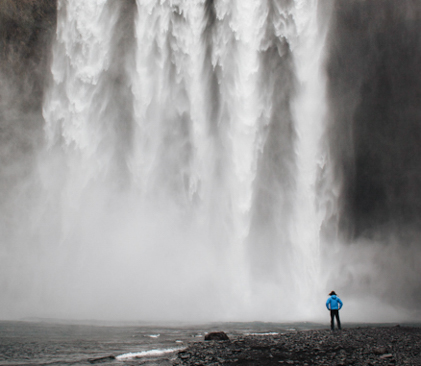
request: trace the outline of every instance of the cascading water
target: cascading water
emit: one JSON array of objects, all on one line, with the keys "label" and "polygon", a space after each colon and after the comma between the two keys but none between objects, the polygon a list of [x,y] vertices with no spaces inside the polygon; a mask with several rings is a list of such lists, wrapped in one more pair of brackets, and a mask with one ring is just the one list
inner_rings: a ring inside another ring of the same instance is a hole
[{"label": "cascading water", "polygon": [[325,126],[324,119],[326,104],[324,95],[323,58],[324,36],[318,24],[318,2],[311,0],[281,1],[228,0],[166,1],[138,0],[134,2],[59,0],[57,36],[53,52],[52,81],[44,103],[45,129],[48,147],[44,157],[42,180],[51,198],[50,213],[58,227],[52,257],[57,264],[48,275],[61,276],[61,314],[85,314],[90,316],[150,319],[281,319],[304,316],[303,310],[297,303],[292,310],[287,297],[297,295],[305,303],[316,297],[319,275],[319,230],[324,221],[317,210],[324,198],[316,195],[316,186],[324,153],[321,142]]},{"label": "cascading water", "polygon": [[302,269],[297,285],[300,295],[305,297],[307,301],[314,301],[322,288],[320,276],[320,232],[325,219],[323,215],[324,197],[317,192],[317,184],[321,178],[320,174],[327,160],[326,141],[323,145],[323,136],[326,126],[326,81],[321,67],[324,55],[325,34],[318,30],[317,17],[313,14],[317,11],[316,4],[312,4],[313,8],[311,12],[308,11],[309,4],[301,0],[296,6],[296,23],[299,39],[294,52],[298,81],[301,88],[293,103],[293,112],[297,136],[295,147],[296,155],[296,192],[293,217],[292,240],[296,247],[297,267]]}]

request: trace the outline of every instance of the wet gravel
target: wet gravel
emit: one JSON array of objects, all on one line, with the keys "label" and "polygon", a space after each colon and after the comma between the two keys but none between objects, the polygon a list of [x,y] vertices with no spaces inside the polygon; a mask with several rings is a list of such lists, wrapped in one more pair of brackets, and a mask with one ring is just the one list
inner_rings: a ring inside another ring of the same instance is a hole
[{"label": "wet gravel", "polygon": [[276,335],[254,336],[230,336],[230,341],[204,341],[193,343],[186,349],[178,353],[174,365],[198,366],[203,365],[263,365],[267,366],[276,365],[414,365],[421,365],[421,328],[413,327],[395,326],[391,327],[377,327],[353,328],[332,332],[327,329],[299,331]]}]

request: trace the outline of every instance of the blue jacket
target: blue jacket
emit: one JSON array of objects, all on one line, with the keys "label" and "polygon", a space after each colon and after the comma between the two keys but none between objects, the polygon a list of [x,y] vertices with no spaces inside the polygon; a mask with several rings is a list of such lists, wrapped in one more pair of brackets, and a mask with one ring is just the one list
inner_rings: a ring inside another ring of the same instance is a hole
[{"label": "blue jacket", "polygon": [[343,304],[339,297],[336,296],[338,295],[333,295],[329,297],[326,303],[326,306],[328,310],[338,310],[342,308]]}]

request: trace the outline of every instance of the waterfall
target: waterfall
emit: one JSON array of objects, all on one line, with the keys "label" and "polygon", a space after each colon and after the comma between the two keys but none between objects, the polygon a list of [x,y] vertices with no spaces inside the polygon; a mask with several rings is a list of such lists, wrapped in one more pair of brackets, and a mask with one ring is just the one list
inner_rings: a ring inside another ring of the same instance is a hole
[{"label": "waterfall", "polygon": [[111,292],[120,296],[104,307],[101,316],[122,316],[120,310],[132,317],[147,318],[281,319],[303,316],[303,309],[298,305],[291,310],[287,297],[297,295],[305,302],[315,298],[320,281],[320,229],[323,224],[323,198],[316,194],[321,169],[326,162],[326,144],[323,140],[326,123],[325,78],[323,73],[325,36],[320,26],[317,0],[273,1],[237,0],[169,0],[155,1],[59,0],[57,34],[53,51],[52,78],[44,103],[46,145],[41,178],[52,203],[50,215],[58,226],[56,238],[52,242],[59,265],[50,271],[60,275],[67,289],[60,292],[71,314],[72,297],[78,296],[80,310],[89,314],[93,305],[107,302]]},{"label": "waterfall", "polygon": [[297,32],[299,39],[294,52],[297,76],[300,89],[292,105],[297,138],[295,146],[296,158],[296,194],[294,202],[292,241],[296,247],[296,266],[302,269],[297,285],[300,294],[308,301],[314,301],[323,287],[320,276],[321,257],[320,250],[320,234],[324,219],[323,215],[325,198],[316,190],[321,179],[320,175],[327,161],[327,141],[323,141],[326,125],[326,79],[323,70],[325,35],[322,31],[318,31],[317,16],[317,3],[310,4],[302,1],[296,5]]}]

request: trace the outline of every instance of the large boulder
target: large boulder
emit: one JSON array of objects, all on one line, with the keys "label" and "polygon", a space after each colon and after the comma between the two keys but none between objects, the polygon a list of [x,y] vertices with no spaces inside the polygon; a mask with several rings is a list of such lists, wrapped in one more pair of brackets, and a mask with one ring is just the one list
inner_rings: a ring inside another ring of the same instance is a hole
[{"label": "large boulder", "polygon": [[229,340],[229,338],[225,332],[219,331],[221,332],[212,332],[205,335],[205,341],[225,341]]}]

